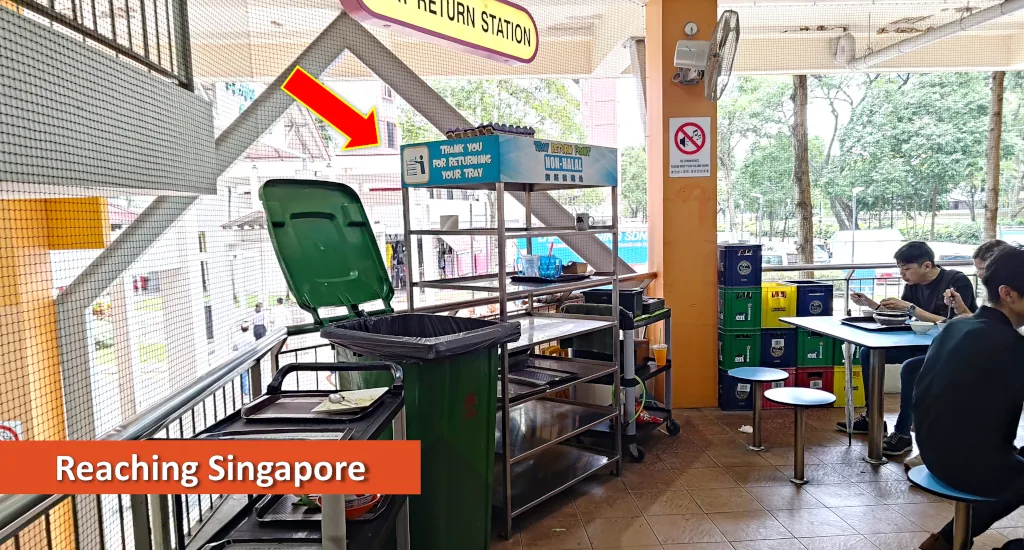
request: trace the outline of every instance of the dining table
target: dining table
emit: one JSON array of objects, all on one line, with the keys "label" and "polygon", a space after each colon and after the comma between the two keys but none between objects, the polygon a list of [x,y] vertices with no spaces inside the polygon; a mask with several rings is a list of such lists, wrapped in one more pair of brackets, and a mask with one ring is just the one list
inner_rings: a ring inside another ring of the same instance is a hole
[{"label": "dining table", "polygon": [[872,330],[842,322],[846,316],[809,316],[805,317],[785,317],[780,320],[791,326],[829,336],[844,343],[846,347],[845,360],[846,408],[847,432],[852,442],[853,404],[852,382],[853,376],[851,346],[865,347],[870,353],[870,387],[866,388],[869,426],[868,441],[868,453],[864,460],[872,464],[883,464],[887,462],[882,452],[884,434],[884,383],[886,350],[913,347],[929,347],[940,329],[935,327],[925,334],[919,334],[911,330],[910,325],[887,330]]}]

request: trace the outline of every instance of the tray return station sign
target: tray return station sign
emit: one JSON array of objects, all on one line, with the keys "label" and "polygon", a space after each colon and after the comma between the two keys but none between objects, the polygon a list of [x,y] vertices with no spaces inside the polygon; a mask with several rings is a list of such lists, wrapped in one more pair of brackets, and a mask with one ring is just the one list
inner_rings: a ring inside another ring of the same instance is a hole
[{"label": "tray return station sign", "polygon": [[711,120],[708,116],[697,118],[669,118],[669,135],[672,142],[669,147],[669,176],[673,178],[694,177],[711,177],[711,157],[710,130]]},{"label": "tray return station sign", "polygon": [[525,64],[533,61],[538,51],[538,28],[532,16],[525,8],[507,0],[340,0],[345,11],[362,22],[389,28],[422,39],[456,48],[462,51],[509,64]]}]

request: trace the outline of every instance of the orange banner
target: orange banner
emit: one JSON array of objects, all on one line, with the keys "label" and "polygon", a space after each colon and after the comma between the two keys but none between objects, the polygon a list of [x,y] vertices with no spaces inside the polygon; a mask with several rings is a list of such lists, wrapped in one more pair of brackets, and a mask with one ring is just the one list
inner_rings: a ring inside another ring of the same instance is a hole
[{"label": "orange banner", "polygon": [[150,440],[146,441],[40,441],[0,443],[0,494],[420,494],[420,441],[348,441]]}]

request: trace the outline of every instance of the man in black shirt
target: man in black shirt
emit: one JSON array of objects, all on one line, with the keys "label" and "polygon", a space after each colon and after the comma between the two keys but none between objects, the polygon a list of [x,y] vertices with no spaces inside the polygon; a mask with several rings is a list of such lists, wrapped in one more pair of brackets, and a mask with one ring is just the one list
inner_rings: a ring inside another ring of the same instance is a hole
[{"label": "man in black shirt", "polygon": [[[1024,250],[1005,246],[988,262],[983,280],[992,306],[979,309],[974,315],[953,320],[934,340],[917,381],[914,402],[917,441],[925,464],[936,477],[954,489],[997,500],[974,504],[971,531],[972,539],[1024,504],[1024,458],[1019,457],[1014,443],[1024,404],[1024,370],[1020,367],[1024,354],[1024,336],[1017,332],[1024,324]],[[951,521],[940,533],[931,536],[920,548],[930,550],[951,549],[953,528]],[[1022,548],[1024,544],[1018,539],[1003,548]]]},{"label": "man in black shirt", "polygon": [[[851,293],[851,298],[857,305],[879,309],[908,312],[915,319],[928,322],[945,321],[954,315],[952,308],[947,302],[946,294],[949,289],[953,289],[972,312],[977,309],[973,285],[963,273],[936,266],[934,253],[927,243],[917,241],[904,244],[894,256],[906,284],[901,299],[885,298],[880,304],[861,293]],[[887,455],[899,455],[911,450],[914,444],[910,432],[913,422],[912,409],[914,385],[928,347],[890,349],[885,356],[889,363],[902,363],[901,374],[901,410],[893,432],[883,440],[883,453]],[[870,388],[870,379],[873,374],[870,362],[870,350],[862,348],[860,352],[865,387]],[[868,433],[867,413],[854,420],[853,433]],[[846,422],[839,422],[836,427],[841,431],[846,431]],[[883,364],[874,368],[884,368]]]}]

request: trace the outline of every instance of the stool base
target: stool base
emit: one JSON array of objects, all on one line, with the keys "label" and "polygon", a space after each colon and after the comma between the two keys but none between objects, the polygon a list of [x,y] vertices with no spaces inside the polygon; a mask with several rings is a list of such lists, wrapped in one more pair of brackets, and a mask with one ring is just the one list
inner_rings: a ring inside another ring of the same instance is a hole
[{"label": "stool base", "polygon": [[754,451],[758,452],[766,450],[766,447],[762,446],[759,446],[747,445],[748,450]]},{"label": "stool base", "polygon": [[869,464],[878,465],[883,465],[889,462],[886,458],[882,457],[878,459],[873,459],[866,455],[863,460]]},{"label": "stool base", "polygon": [[790,481],[795,484],[798,485],[804,485],[808,483],[809,482],[805,479],[801,479],[791,478]]}]

